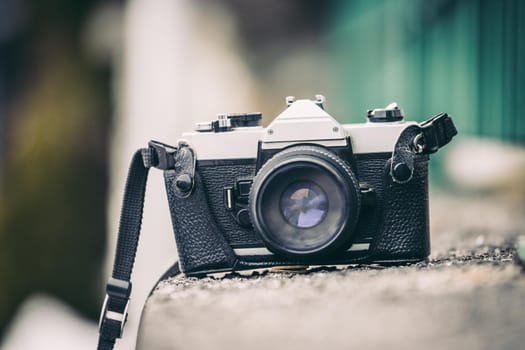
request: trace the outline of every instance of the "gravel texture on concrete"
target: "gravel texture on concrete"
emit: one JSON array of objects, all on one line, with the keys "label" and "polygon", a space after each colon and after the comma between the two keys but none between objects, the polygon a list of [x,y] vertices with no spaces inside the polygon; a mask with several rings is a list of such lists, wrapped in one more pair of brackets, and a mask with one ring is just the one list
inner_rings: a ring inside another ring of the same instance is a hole
[{"label": "gravel texture on concrete", "polygon": [[304,273],[274,273],[267,270],[202,278],[175,277],[161,283],[149,299],[144,310],[138,338],[138,349],[347,349],[351,348],[368,349],[388,348],[401,349],[525,349],[525,273],[515,261],[514,241],[516,236],[525,234],[525,206],[522,198],[474,197],[451,197],[438,194],[432,197],[431,222],[433,252],[428,262],[396,267],[364,265],[329,267],[311,267]]}]

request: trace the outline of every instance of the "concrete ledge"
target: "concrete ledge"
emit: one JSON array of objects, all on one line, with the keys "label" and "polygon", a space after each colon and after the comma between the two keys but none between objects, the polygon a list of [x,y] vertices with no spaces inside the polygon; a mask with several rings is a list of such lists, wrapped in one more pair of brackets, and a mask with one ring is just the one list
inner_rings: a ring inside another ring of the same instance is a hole
[{"label": "concrete ledge", "polygon": [[[315,269],[305,274],[250,273],[246,276],[231,274],[218,278],[189,279],[175,278],[161,283],[147,303],[143,314],[138,342],[138,349],[347,349],[351,348],[368,349],[443,349],[454,348],[477,349],[520,349],[525,342],[525,275],[513,260],[515,252],[511,243],[514,236],[524,231],[522,206],[511,201],[476,201],[469,204],[457,198],[442,198],[433,203],[433,219],[440,219],[439,227],[447,228],[440,230],[433,227],[438,249],[432,256],[430,262],[401,267],[357,266]],[[478,211],[484,206],[492,208],[490,213]],[[493,221],[501,220],[502,225],[491,227]],[[517,219],[509,223],[504,214]],[[465,215],[472,215],[466,219],[460,219]]]}]

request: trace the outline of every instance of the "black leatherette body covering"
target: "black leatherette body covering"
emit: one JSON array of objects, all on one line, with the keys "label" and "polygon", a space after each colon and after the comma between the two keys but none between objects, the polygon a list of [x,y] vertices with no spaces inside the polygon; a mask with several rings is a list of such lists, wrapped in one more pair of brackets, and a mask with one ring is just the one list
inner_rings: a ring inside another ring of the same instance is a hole
[{"label": "black leatherette body covering", "polygon": [[385,176],[386,183],[384,204],[386,208],[376,237],[371,247],[371,259],[377,261],[385,260],[420,259],[426,258],[430,253],[428,202],[428,156],[422,155],[415,158],[413,176],[411,180],[404,184],[395,183],[390,176]]},{"label": "black leatherette body covering", "polygon": [[229,211],[227,211],[224,205],[224,188],[233,185],[238,178],[252,178],[255,174],[255,159],[252,164],[245,164],[247,163],[206,166],[202,166],[198,165],[197,170],[201,175],[204,187],[203,189],[206,194],[212,215],[223,233],[225,238],[230,244],[240,246],[253,245],[255,244],[262,245],[262,242],[252,228],[242,228],[235,220]]},{"label": "black leatherette body covering", "polygon": [[196,173],[193,193],[188,197],[182,198],[175,195],[174,187],[177,175],[174,170],[166,170],[164,174],[173,227],[182,271],[189,272],[204,270],[224,269],[234,266],[236,258],[233,251],[224,238],[210,211],[207,199],[203,190],[203,185],[199,173]]},{"label": "black leatherette body covering", "polygon": [[[197,161],[196,181],[193,192],[188,198],[179,198],[174,193],[175,175],[173,171],[165,171],[165,179],[172,220],[182,268],[184,272],[230,268],[237,269],[260,267],[297,263],[283,260],[276,256],[235,257],[232,247],[251,247],[264,246],[257,234],[252,228],[241,227],[225,207],[223,197],[223,189],[234,184],[237,179],[254,177],[255,164],[219,164],[200,167]],[[388,155],[384,154],[372,154],[356,158],[354,167],[359,183],[373,189],[376,197],[376,205],[368,208],[362,208],[356,229],[355,242],[371,242],[370,249],[364,252],[345,252],[327,257],[323,260],[309,262],[313,264],[327,264],[365,262],[399,263],[425,259],[429,253],[428,210],[428,156],[416,156],[413,178],[405,184],[394,183],[390,177]]]}]

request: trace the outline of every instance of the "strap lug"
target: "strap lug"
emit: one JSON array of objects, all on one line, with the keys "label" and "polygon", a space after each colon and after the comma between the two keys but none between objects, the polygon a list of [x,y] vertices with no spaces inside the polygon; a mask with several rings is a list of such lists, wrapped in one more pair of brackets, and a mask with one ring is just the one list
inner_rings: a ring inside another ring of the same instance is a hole
[{"label": "strap lug", "polygon": [[420,124],[423,137],[423,146],[422,153],[431,154],[437,152],[442,147],[449,143],[457,133],[457,130],[450,116],[446,113],[441,113]]},{"label": "strap lug", "polygon": [[[152,140],[148,144],[149,149],[153,151],[152,163],[148,166],[153,166],[158,169],[163,170],[173,169],[175,166],[175,156],[177,152],[177,148],[162,143],[157,141]],[[149,164],[144,164],[147,166]]]}]

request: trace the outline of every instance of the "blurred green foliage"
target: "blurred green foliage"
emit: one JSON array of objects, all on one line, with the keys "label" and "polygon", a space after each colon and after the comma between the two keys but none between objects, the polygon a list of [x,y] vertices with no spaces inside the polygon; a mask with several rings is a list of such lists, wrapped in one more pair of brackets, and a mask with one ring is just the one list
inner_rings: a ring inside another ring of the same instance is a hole
[{"label": "blurred green foliage", "polygon": [[5,127],[2,152],[0,199],[0,315],[0,335],[21,302],[32,293],[48,293],[68,303],[87,316],[96,318],[101,296],[100,274],[105,244],[108,136],[110,118],[109,69],[92,64],[84,55],[80,38],[83,24],[96,1],[52,1],[45,4],[38,1],[25,1],[22,7],[6,6],[12,13],[3,13],[4,18],[24,10],[23,20],[14,26],[9,37],[3,37],[0,46],[0,84],[5,84],[7,98],[0,119]]}]

